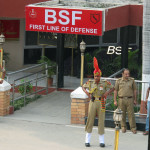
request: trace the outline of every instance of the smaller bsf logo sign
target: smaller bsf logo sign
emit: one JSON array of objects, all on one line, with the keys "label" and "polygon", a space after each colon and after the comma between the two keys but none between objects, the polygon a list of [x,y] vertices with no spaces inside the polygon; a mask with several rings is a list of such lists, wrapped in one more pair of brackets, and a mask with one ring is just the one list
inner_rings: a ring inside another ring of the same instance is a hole
[{"label": "smaller bsf logo sign", "polygon": [[100,20],[100,14],[90,14],[90,19],[92,23],[97,24]]},{"label": "smaller bsf logo sign", "polygon": [[32,18],[36,18],[37,16],[37,14],[33,8],[29,13],[29,16]]}]

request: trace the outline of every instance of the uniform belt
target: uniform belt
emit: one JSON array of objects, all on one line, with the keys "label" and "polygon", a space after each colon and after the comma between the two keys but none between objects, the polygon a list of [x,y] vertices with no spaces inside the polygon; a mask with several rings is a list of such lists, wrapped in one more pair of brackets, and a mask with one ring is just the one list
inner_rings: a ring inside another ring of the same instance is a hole
[{"label": "uniform belt", "polygon": [[100,101],[101,99],[101,97],[93,97],[92,100],[95,101]]},{"label": "uniform belt", "polygon": [[132,98],[134,96],[131,96],[127,97],[120,97],[118,98],[123,98],[127,99],[128,98]]},{"label": "uniform belt", "polygon": [[96,101],[102,101],[100,99],[98,100],[93,100]]}]

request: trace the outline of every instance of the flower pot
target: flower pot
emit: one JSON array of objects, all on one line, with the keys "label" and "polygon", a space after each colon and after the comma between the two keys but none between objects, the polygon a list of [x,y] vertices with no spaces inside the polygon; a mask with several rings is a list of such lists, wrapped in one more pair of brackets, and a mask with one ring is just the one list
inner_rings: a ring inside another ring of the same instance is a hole
[{"label": "flower pot", "polygon": [[13,114],[14,112],[14,106],[9,106],[9,114]]},{"label": "flower pot", "polygon": [[48,87],[52,86],[53,82],[53,78],[48,78]]}]

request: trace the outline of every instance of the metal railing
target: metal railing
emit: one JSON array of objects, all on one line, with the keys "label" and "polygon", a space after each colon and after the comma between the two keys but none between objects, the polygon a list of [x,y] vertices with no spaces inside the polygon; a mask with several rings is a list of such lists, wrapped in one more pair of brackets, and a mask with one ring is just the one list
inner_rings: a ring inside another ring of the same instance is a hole
[{"label": "metal railing", "polygon": [[[10,80],[10,76],[11,78],[13,74],[13,77],[15,75],[22,72],[26,72],[32,69],[39,68],[37,67],[42,67],[44,64],[46,69],[47,68],[47,64],[46,63],[42,63],[40,64],[39,64],[29,67],[15,71],[8,73],[6,73],[7,82],[11,83],[9,82],[12,82]],[[47,71],[44,73],[48,74]],[[24,74],[23,75],[24,77]]]},{"label": "metal railing", "polygon": [[[30,96],[34,95],[35,99],[36,99],[38,93],[44,91],[45,89],[47,95],[48,93],[48,69],[56,66],[48,66],[47,63],[41,63],[43,64],[36,65],[23,69],[14,72],[8,73],[7,74],[7,82],[11,83],[12,85],[12,87],[11,104],[14,105],[14,102],[18,100],[23,98],[24,100],[24,105],[26,105],[26,98]],[[24,72],[31,70],[36,69],[39,67],[43,66],[43,65],[45,66],[43,70],[43,68],[33,73],[26,73],[26,75],[24,75]],[[23,71],[23,75],[20,77],[16,77],[13,81],[9,81],[9,79],[11,79],[12,74],[14,78],[14,76],[18,73],[22,73]],[[28,85],[32,85],[33,88],[34,86],[34,90],[29,93],[27,91]],[[17,92],[20,86],[22,86],[24,92],[21,94],[22,93]],[[39,84],[41,86],[38,86],[38,82]],[[16,96],[17,94],[17,98]]]},{"label": "metal railing", "polygon": [[115,77],[123,72],[124,68],[122,68],[122,69],[113,74],[108,77],[108,78],[112,78]]}]

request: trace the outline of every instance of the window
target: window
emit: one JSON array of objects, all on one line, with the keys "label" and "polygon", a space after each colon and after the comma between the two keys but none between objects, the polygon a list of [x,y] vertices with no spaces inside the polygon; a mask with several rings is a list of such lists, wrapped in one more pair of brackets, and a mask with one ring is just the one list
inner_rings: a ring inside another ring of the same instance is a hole
[{"label": "window", "polygon": [[136,26],[129,26],[129,44],[135,44],[136,42]]},{"label": "window", "polygon": [[85,36],[86,35],[82,36],[84,40],[84,42],[88,44],[89,45],[99,45],[99,36],[93,36],[87,35]]},{"label": "window", "polygon": [[36,45],[39,43],[37,42],[38,36],[38,32],[28,31],[26,31],[26,34],[25,45]]},{"label": "window", "polygon": [[104,31],[103,42],[104,43],[117,43],[117,29],[113,30],[112,30],[105,32]]},{"label": "window", "polygon": [[24,49],[24,64],[37,64],[37,62],[41,57],[41,53],[42,49],[38,48],[39,49]]}]

